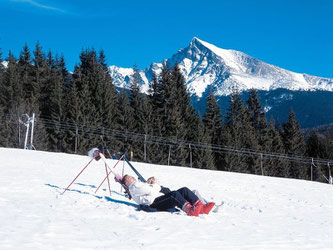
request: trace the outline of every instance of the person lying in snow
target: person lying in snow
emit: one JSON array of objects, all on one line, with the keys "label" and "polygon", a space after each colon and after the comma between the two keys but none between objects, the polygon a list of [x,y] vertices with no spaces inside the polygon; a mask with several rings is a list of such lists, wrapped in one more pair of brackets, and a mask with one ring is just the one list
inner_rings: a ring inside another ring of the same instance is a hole
[{"label": "person lying in snow", "polygon": [[155,209],[162,211],[166,211],[172,208],[177,207],[183,210],[187,215],[192,216],[197,216],[200,214],[208,214],[214,206],[215,204],[213,201],[204,205],[196,194],[186,187],[181,188],[175,191],[170,191],[170,189],[161,186],[156,179],[152,177],[148,179],[147,183],[137,181],[134,177],[129,175],[125,175],[122,179],[122,181],[128,188],[133,200],[140,205],[147,205]]}]

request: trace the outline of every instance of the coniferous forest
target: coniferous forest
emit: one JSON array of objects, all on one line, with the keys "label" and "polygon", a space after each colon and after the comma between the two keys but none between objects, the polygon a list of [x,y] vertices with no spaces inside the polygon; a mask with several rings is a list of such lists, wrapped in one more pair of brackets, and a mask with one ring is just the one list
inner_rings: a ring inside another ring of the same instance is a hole
[{"label": "coniferous forest", "polygon": [[161,75],[155,75],[150,85],[148,95],[142,94],[140,90],[138,71],[136,67],[130,90],[116,89],[109,74],[104,51],[97,52],[93,49],[83,50],[80,55],[80,61],[71,73],[67,70],[64,56],[54,55],[51,51],[46,54],[38,43],[32,53],[26,44],[17,59],[11,52],[5,56],[0,54],[0,147],[24,148],[26,126],[24,118],[35,114],[33,145],[34,149],[57,152],[85,154],[93,147],[99,147],[112,153],[128,152],[133,160],[161,164],[166,164],[199,168],[248,173],[261,175],[296,178],[326,182],[330,175],[330,165],[320,161],[310,163],[312,159],[333,159],[333,142],[328,132],[325,136],[312,132],[306,140],[301,131],[294,112],[290,109],[289,118],[285,124],[281,124],[277,121],[267,119],[255,90],[251,90],[249,98],[244,104],[236,90],[230,97],[228,110],[221,110],[213,94],[212,90],[206,101],[206,109],[204,114],[197,113],[190,104],[190,97],[186,90],[185,81],[178,66],[164,65]]}]

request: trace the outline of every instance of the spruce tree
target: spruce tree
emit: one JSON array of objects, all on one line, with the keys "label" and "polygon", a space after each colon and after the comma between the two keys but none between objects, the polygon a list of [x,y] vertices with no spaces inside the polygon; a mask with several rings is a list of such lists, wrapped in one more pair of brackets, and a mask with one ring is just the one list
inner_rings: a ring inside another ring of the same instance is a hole
[{"label": "spruce tree", "polygon": [[33,100],[37,101],[32,107],[30,114],[35,113],[35,119],[34,126],[35,124],[34,133],[34,139],[33,143],[35,148],[39,150],[48,150],[49,148],[48,139],[48,135],[46,131],[43,119],[39,119],[43,116],[44,103],[46,103],[45,99],[49,93],[47,89],[48,89],[48,78],[49,70],[47,64],[46,57],[43,51],[41,46],[37,43],[34,53],[34,57],[32,60],[32,66],[31,83],[34,87]]},{"label": "spruce tree", "polygon": [[324,144],[323,152],[321,157],[327,159],[333,160],[333,141],[330,133],[329,130],[326,130],[323,144]]},{"label": "spruce tree", "polygon": [[[70,90],[68,97],[66,99],[65,120],[66,126],[69,130],[66,130],[64,140],[66,145],[65,152],[73,153],[77,153],[78,152],[77,148],[79,143],[80,143],[81,137],[79,138],[78,133],[79,129],[79,125],[82,120],[82,114],[80,108],[81,103],[79,95],[78,87],[76,82],[74,82]],[[80,130],[81,132],[81,127]]]},{"label": "spruce tree", "polygon": [[[330,135],[329,131],[326,131],[325,134],[320,134],[316,132],[314,130],[310,132],[310,135],[307,141],[307,154],[309,157],[316,158],[329,159],[333,159],[333,142]],[[329,178],[330,174],[330,166],[328,165],[315,165],[313,168],[313,181],[327,182],[326,178]],[[308,174],[310,177],[310,170],[309,168]]]},{"label": "spruce tree", "polygon": [[39,107],[38,103],[39,93],[40,90],[34,78],[34,71],[30,51],[27,45],[25,45],[22,51],[21,51],[18,63],[18,67],[20,74],[20,80],[23,86],[23,98],[25,103],[26,109],[25,107],[26,112],[30,114],[30,113],[35,112],[35,113],[39,112]]},{"label": "spruce tree", "polygon": [[0,147],[7,147],[8,145],[8,132],[9,134],[8,125],[8,121],[9,119],[8,112],[6,112],[7,100],[8,96],[6,96],[6,95],[8,91],[8,86],[5,82],[5,69],[3,65],[2,54],[0,49]]},{"label": "spruce tree", "polygon": [[[310,135],[307,142],[307,155],[313,158],[324,158],[325,147],[324,142],[325,139],[320,139],[318,133],[314,132],[316,131],[311,131]],[[324,174],[325,174],[327,167],[328,166],[321,167],[323,166],[317,165],[313,169],[313,180],[316,181],[325,182]],[[309,168],[308,172],[308,176],[311,176],[311,171]]]},{"label": "spruce tree", "polygon": [[237,152],[237,150],[242,149],[248,149],[257,151],[259,147],[256,138],[254,129],[250,121],[249,114],[244,104],[240,98],[238,92],[234,92],[231,97],[229,109],[226,118],[226,125],[223,132],[223,138],[225,142],[230,147],[230,150],[234,150],[235,153],[230,152],[225,154],[224,160],[226,169],[230,171],[246,172],[248,173],[261,174],[260,163],[259,158],[255,156],[249,155],[245,155]]},{"label": "spruce tree", "polygon": [[48,104],[50,93],[50,88],[51,82],[53,79],[52,69],[55,67],[53,58],[51,52],[49,52],[48,57],[47,59],[46,57],[42,51],[42,49],[39,44],[38,42],[37,44],[34,53],[35,58],[34,59],[34,80],[37,86],[39,86],[40,91],[39,98],[39,106],[41,114],[39,114],[43,117],[48,117],[49,113],[49,102]]},{"label": "spruce tree", "polygon": [[132,149],[135,160],[152,162],[154,160],[150,157],[152,156],[151,145],[147,143],[147,139],[154,134],[152,129],[153,117],[153,109],[150,102],[148,97],[141,93],[140,80],[139,70],[135,64],[134,67],[134,72],[131,83],[130,88],[130,92],[129,99],[131,108],[129,113],[130,125],[130,131],[134,133],[133,136]]},{"label": "spruce tree", "polygon": [[104,139],[104,140],[108,148],[112,147],[116,151],[120,151],[121,142],[117,138],[115,134],[115,130],[119,128],[117,122],[119,114],[118,95],[113,83],[106,66],[105,61],[104,55],[101,51],[98,60],[100,73],[102,77],[100,82],[99,87],[102,91],[101,91],[99,100],[97,108],[100,113],[101,118],[102,118],[101,122],[101,126],[106,130],[106,135],[112,135]]},{"label": "spruce tree", "polygon": [[[153,136],[160,137],[165,135],[166,126],[165,125],[165,101],[163,87],[161,83],[158,79],[154,73],[152,82],[149,85],[149,89],[148,91],[149,95],[148,100],[152,110],[151,122],[152,132]],[[167,152],[164,152],[168,149],[162,145],[158,143],[153,143],[149,152],[149,159],[154,163],[166,163],[166,158]],[[167,69],[163,68],[164,72]]]},{"label": "spruce tree", "polygon": [[[324,146],[323,154],[322,158],[329,159],[332,163],[333,157],[333,141],[330,133],[327,129],[325,133],[324,144],[323,142]],[[332,171],[331,173],[332,168],[332,164],[328,164],[327,166],[321,166],[321,169],[322,173],[330,178],[331,175],[332,177]]]},{"label": "spruce tree", "polygon": [[146,162],[152,163],[153,161],[152,152],[153,154],[151,139],[154,135],[153,120],[154,122],[153,113],[154,111],[152,106],[150,102],[149,101],[149,97],[145,95],[144,95],[142,99],[141,105],[141,109],[143,113],[141,124],[142,124],[143,134],[145,135],[144,142],[144,151],[143,160]]},{"label": "spruce tree", "polygon": [[118,129],[121,134],[122,139],[119,146],[121,152],[126,152],[126,151],[130,152],[132,150],[131,143],[131,142],[128,137],[131,132],[130,130],[131,126],[132,118],[131,120],[132,111],[126,91],[123,89],[120,94],[118,102],[119,112],[118,116],[117,117],[117,121]]},{"label": "spruce tree", "polygon": [[49,81],[48,82],[50,71],[48,67],[46,57],[43,51],[42,52],[42,48],[38,42],[36,45],[34,53],[33,66],[33,80],[36,87],[37,88],[36,92],[36,97],[39,101],[39,106],[40,110],[43,110],[43,106],[47,97],[49,90],[48,92],[49,85],[48,87]]},{"label": "spruce tree", "polygon": [[[195,112],[193,108],[190,103],[190,97],[187,92],[185,84],[185,80],[181,72],[178,64],[176,63],[171,71],[171,81],[168,89],[169,93],[168,92],[169,99],[167,103],[169,103],[173,105],[168,105],[171,112],[167,124],[169,123],[170,129],[170,136],[179,141],[194,141],[197,128],[195,125],[196,119]],[[189,150],[190,152],[190,145],[185,144],[183,145],[174,146],[174,151],[172,154],[171,160],[172,164],[184,166],[189,165],[190,157]]]},{"label": "spruce tree", "polygon": [[35,114],[34,133],[33,143],[36,149],[43,150],[47,150],[47,137],[44,125],[41,119],[39,119],[40,113],[39,99],[41,90],[39,85],[37,81],[36,72],[36,68],[33,63],[29,49],[26,44],[20,54],[20,57],[18,62],[17,67],[19,74],[19,80],[22,87],[23,93],[23,100],[19,106],[19,108],[13,111],[13,116],[19,117],[23,114],[26,114],[30,117],[32,117],[33,113]]},{"label": "spruce tree", "polygon": [[106,57],[104,51],[105,50],[101,50],[99,51],[98,62],[99,64],[102,68],[104,72],[108,72],[108,69],[106,61]]},{"label": "spruce tree", "polygon": [[261,106],[259,99],[259,98],[255,89],[251,89],[250,92],[249,98],[247,102],[250,120],[252,124],[256,131],[260,131],[263,129],[267,128],[267,121],[264,110],[263,109]]},{"label": "spruce tree", "polygon": [[[261,135],[261,148],[264,152],[270,153],[285,154],[285,148],[283,143],[283,139],[281,135],[279,130],[276,128],[275,123],[272,118],[268,126],[268,130],[266,129],[263,130],[264,135]],[[264,174],[270,176],[285,177],[289,170],[289,166],[287,161],[281,158],[273,157],[268,157],[270,158],[265,158],[263,163],[264,169]],[[264,142],[263,140],[262,138],[264,138]]]},{"label": "spruce tree", "polygon": [[78,86],[78,93],[80,106],[79,106],[81,117],[80,115],[79,123],[81,126],[81,136],[80,142],[78,148],[78,152],[85,155],[88,150],[96,145],[93,140],[92,129],[94,129],[97,123],[99,122],[98,117],[95,117],[95,113],[96,111],[95,106],[93,103],[93,95],[91,92],[91,87],[89,86],[90,82],[87,76],[88,72],[87,68],[81,68],[82,72],[81,77],[74,80]]},{"label": "spruce tree", "polygon": [[65,151],[66,146],[64,140],[65,133],[63,130],[62,122],[64,121],[65,117],[63,110],[64,104],[64,84],[62,75],[59,66],[59,62],[57,57],[54,61],[51,51],[50,53],[49,51],[47,61],[48,61],[47,78],[47,87],[44,106],[44,111],[48,111],[44,115],[45,119],[53,125],[47,129],[49,141],[49,146],[51,151]]},{"label": "spruce tree", "polygon": [[4,124],[3,123],[4,128],[3,132],[7,137],[7,142],[9,147],[20,147],[24,144],[19,141],[23,138],[18,136],[20,131],[19,131],[22,126],[18,123],[20,116],[26,112],[24,108],[23,99],[23,90],[20,78],[20,74],[18,66],[18,62],[10,51],[7,60],[8,63],[5,71],[4,80],[1,91],[4,109],[3,110],[6,120]]},{"label": "spruce tree", "polygon": [[314,158],[320,158],[323,156],[324,146],[319,138],[319,137],[318,133],[313,130],[310,133],[310,135],[307,142],[307,155]]},{"label": "spruce tree", "polygon": [[20,74],[17,60],[11,52],[10,50],[9,53],[7,60],[8,64],[7,63],[7,68],[5,72],[5,78],[4,80],[7,87],[7,91],[5,95],[9,98],[10,102],[7,101],[7,111],[8,113],[11,108],[13,109],[17,109],[19,105],[21,105],[23,101],[23,87],[22,83],[20,79]]},{"label": "spruce tree", "polygon": [[[173,125],[172,123],[171,116],[173,107],[172,90],[174,86],[174,82],[172,79],[171,69],[169,65],[164,64],[160,75],[158,81],[156,78],[156,83],[153,83],[153,93],[151,99],[154,111],[154,122],[155,120],[154,128],[154,132],[156,136],[165,137],[169,137],[170,143],[177,138],[172,137],[174,130],[171,125]],[[155,157],[157,162],[161,164],[167,164],[168,162],[169,151],[171,148],[172,151],[170,155],[173,156],[174,149],[171,144],[169,146],[161,145],[155,145],[156,152]]]},{"label": "spruce tree", "polygon": [[[219,106],[211,88],[210,93],[206,101],[206,109],[203,121],[205,126],[205,130],[208,135],[210,139],[211,140],[207,143],[218,145],[222,145],[221,137],[222,129],[222,114]],[[215,162],[217,169],[222,170],[224,170],[223,165],[222,158],[224,157],[220,154],[222,153],[215,152],[214,155]]]},{"label": "spruce tree", "polygon": [[71,76],[66,67],[66,63],[63,54],[62,56],[61,54],[60,59],[55,60],[58,62],[58,70],[61,72],[62,80],[64,87],[64,92],[66,96],[70,91],[72,83],[72,79]]},{"label": "spruce tree", "polygon": [[[90,147],[95,147],[101,143],[99,134],[103,132],[101,130],[104,125],[110,124],[110,120],[105,123],[108,115],[114,112],[105,109],[106,107],[111,108],[111,106],[105,102],[104,98],[106,98],[105,94],[112,95],[114,94],[113,89],[109,90],[105,93],[105,88],[111,88],[106,84],[111,84],[111,81],[104,67],[99,64],[99,60],[94,49],[82,51],[80,55],[80,64],[75,67],[73,78],[73,85],[72,90],[75,84],[75,90],[78,103],[78,109],[80,110],[74,112],[76,115],[76,121],[72,120],[75,125],[81,125],[80,132],[80,142],[78,148],[78,153],[85,153]],[[115,101],[114,97],[110,96],[111,100],[109,101]],[[72,103],[71,107],[77,107],[76,104]]]},{"label": "spruce tree", "polygon": [[[294,111],[290,109],[288,121],[283,125],[284,144],[286,149],[286,153],[291,155],[300,156],[304,156],[306,151],[306,146],[304,137],[301,131],[298,123],[296,119]],[[304,179],[308,178],[307,173],[307,167],[303,164],[295,162],[290,162],[289,166],[290,166],[289,172],[287,176],[288,177]]]},{"label": "spruce tree", "polygon": [[18,68],[20,75],[20,80],[22,84],[23,90],[23,99],[25,106],[25,112],[31,115],[31,113],[35,112],[35,113],[39,112],[39,105],[38,100],[40,92],[39,86],[37,86],[37,84],[35,80],[35,73],[33,63],[31,56],[30,51],[27,45],[25,45],[22,51],[21,51],[18,63]]},{"label": "spruce tree", "polygon": [[[251,123],[253,128],[255,129],[255,136],[258,142],[259,146],[259,150],[265,153],[274,152],[277,150],[280,152],[279,146],[280,144],[278,136],[275,132],[276,132],[273,123],[269,124],[267,121],[265,113],[260,103],[259,98],[255,89],[251,89],[250,92],[249,97],[247,101],[247,106]],[[282,164],[274,159],[265,158],[260,159],[263,168],[262,170],[264,175],[272,175],[277,174],[280,170]]]},{"label": "spruce tree", "polygon": [[140,92],[140,81],[139,70],[135,64],[133,68],[134,72],[130,85],[130,94],[129,99],[130,103],[131,111],[128,115],[131,120],[130,125],[130,130],[133,134],[134,137],[132,143],[132,150],[135,161],[136,160],[142,161],[144,156],[143,157],[144,151],[142,138],[139,136],[144,133],[143,127],[145,116],[143,105],[143,98]]},{"label": "spruce tree", "polygon": [[[91,100],[91,96],[89,88],[89,83],[86,76],[88,72],[87,63],[87,57],[84,62],[82,57],[87,56],[83,51],[80,56],[81,60],[81,65],[76,66],[73,74],[73,85],[71,89],[69,102],[68,107],[66,111],[66,117],[67,123],[72,124],[75,130],[66,134],[66,142],[72,145],[72,150],[74,151],[76,145],[76,152],[80,154],[85,154],[89,148],[90,134],[90,129],[92,125],[90,122],[93,118],[92,114],[95,110],[92,104]],[[74,131],[77,130],[78,134]]]},{"label": "spruce tree", "polygon": [[195,141],[207,146],[206,148],[195,148],[193,149],[194,167],[198,168],[209,169],[216,169],[214,157],[212,150],[209,145],[210,145],[212,140],[209,132],[205,126],[199,114],[196,123],[197,127],[196,131],[197,131],[196,139]]},{"label": "spruce tree", "polygon": [[171,95],[172,91],[174,82],[172,80],[171,70],[169,65],[163,65],[163,67],[161,73],[159,77],[159,83],[161,90],[159,98],[160,98],[161,112],[159,115],[160,116],[159,118],[164,125],[164,129],[162,135],[164,137],[168,137],[174,132],[172,127],[169,126],[171,120],[170,117],[171,112],[172,114],[173,100]]}]

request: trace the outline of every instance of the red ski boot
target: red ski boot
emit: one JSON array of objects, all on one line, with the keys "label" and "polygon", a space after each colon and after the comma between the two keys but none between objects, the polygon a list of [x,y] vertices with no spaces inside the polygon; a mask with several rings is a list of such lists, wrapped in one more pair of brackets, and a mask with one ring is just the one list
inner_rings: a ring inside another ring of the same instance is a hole
[{"label": "red ski boot", "polygon": [[205,206],[204,204],[201,212],[201,213],[205,214],[209,214],[210,210],[211,211],[215,204],[214,202],[209,202],[211,203],[207,203]]},{"label": "red ski boot", "polygon": [[183,207],[185,208],[182,210],[186,212],[188,216],[198,216],[201,212],[203,208],[203,204],[202,204],[199,199],[199,201],[196,202],[193,206],[188,202],[185,203]]}]

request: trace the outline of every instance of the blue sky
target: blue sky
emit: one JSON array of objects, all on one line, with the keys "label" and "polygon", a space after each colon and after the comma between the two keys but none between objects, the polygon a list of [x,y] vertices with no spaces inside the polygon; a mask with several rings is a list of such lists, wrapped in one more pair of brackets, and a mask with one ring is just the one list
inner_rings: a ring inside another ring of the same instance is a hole
[{"label": "blue sky", "polygon": [[297,72],[320,76],[333,78],[333,1],[327,0],[227,0],[183,0],[154,1],[146,0],[59,0],[55,1],[47,0],[0,0],[0,11],[1,15],[0,30],[0,47],[5,59],[10,49],[17,58],[25,43],[33,50],[38,40],[45,52],[51,51],[65,56],[68,69],[73,70],[74,65],[79,62],[79,54],[84,48],[104,49],[108,64],[123,67],[131,67],[136,63],[140,69],[146,68],[152,62],[159,62],[166,58],[170,57],[180,49],[186,47],[194,36],[222,48],[239,50],[263,61]]}]

